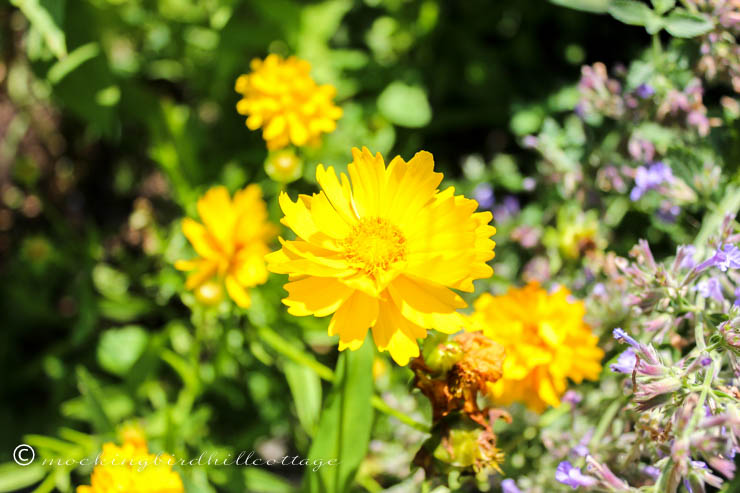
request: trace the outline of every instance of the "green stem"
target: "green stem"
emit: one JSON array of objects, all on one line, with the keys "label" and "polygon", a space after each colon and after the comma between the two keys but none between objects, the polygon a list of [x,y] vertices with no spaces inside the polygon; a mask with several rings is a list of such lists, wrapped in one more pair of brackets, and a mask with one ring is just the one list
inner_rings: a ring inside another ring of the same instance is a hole
[{"label": "green stem", "polygon": [[[321,378],[329,382],[333,382],[334,378],[334,373],[331,369],[317,361],[311,356],[297,348],[278,334],[273,330],[267,327],[259,327],[257,330],[260,338],[277,352],[297,363],[305,366],[311,369]],[[377,410],[390,416],[394,417],[403,423],[413,428],[426,433],[430,433],[430,427],[415,420],[406,414],[391,407],[377,395],[373,395],[371,400],[373,407]]]},{"label": "green stem", "polygon": [[592,437],[590,443],[592,447],[596,446],[602,439],[605,434],[608,427],[618,412],[624,404],[625,397],[616,400],[609,406],[602,416]]},{"label": "green stem", "polygon": [[658,32],[652,35],[652,44],[654,63],[657,69],[661,66],[662,51],[662,47]]},{"label": "green stem", "polygon": [[371,400],[373,407],[377,410],[395,418],[413,428],[426,433],[430,433],[430,427],[415,420],[402,412],[391,407],[377,395],[373,395]]},{"label": "green stem", "polygon": [[334,372],[330,369],[302,351],[298,349],[271,329],[266,327],[261,327],[257,329],[261,340],[265,342],[277,352],[297,363],[305,366],[311,369],[321,378],[332,383],[334,379]]},{"label": "green stem", "polygon": [[693,430],[698,423],[701,417],[705,413],[704,406],[708,393],[710,390],[715,371],[715,367],[716,363],[713,361],[706,371],[704,380],[699,398],[690,421],[685,430],[684,436],[688,437],[693,431]]}]

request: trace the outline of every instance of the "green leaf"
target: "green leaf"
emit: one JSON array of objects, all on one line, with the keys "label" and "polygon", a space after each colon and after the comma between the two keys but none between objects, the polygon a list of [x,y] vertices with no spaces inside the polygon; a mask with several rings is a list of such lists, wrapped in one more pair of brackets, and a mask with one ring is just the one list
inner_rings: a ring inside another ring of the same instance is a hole
[{"label": "green leaf", "polygon": [[79,389],[86,404],[86,409],[90,415],[90,419],[96,432],[101,433],[113,433],[113,428],[112,422],[105,409],[104,405],[105,399],[101,388],[99,384],[89,372],[83,367],[77,367],[77,374]]},{"label": "green leaf", "polygon": [[677,0],[651,0],[656,13],[661,15],[667,12],[675,6]]},{"label": "green leaf", "polygon": [[308,367],[288,361],[284,365],[284,372],[291,391],[299,420],[303,428],[310,436],[314,436],[318,424],[321,408],[322,390],[319,376],[312,370]]},{"label": "green leaf", "polygon": [[425,92],[421,87],[408,85],[402,82],[394,81],[385,88],[378,98],[377,102],[380,113],[393,123],[400,126],[414,128],[422,127],[428,124],[431,119],[432,111]]},{"label": "green leaf", "polygon": [[244,473],[245,485],[245,491],[256,493],[289,493],[296,490],[294,486],[283,478],[275,474],[260,468],[249,467],[245,469]]},{"label": "green leaf", "polygon": [[60,59],[67,55],[66,41],[64,32],[61,27],[64,13],[64,0],[11,0],[11,3],[20,9],[35,29],[39,31],[48,47],[55,56]]},{"label": "green leaf", "polygon": [[[372,368],[374,347],[368,338],[359,350],[342,352],[336,368],[334,384],[322,414],[317,434],[309,452],[309,465],[305,471],[303,491],[311,493],[341,493],[349,491],[353,479],[367,451],[373,419],[371,400],[373,391]],[[327,465],[329,460],[338,460],[339,464]],[[323,461],[323,465],[317,467],[319,459]]]},{"label": "green leaf", "polygon": [[73,71],[84,63],[96,57],[100,52],[100,48],[96,42],[91,42],[77,48],[68,55],[52,65],[47,74],[47,79],[51,84],[56,84]]},{"label": "green leaf", "polygon": [[144,329],[138,326],[128,326],[118,329],[108,330],[102,334],[97,349],[97,358],[101,367],[110,372],[116,375],[123,376],[131,369],[143,352],[147,345],[148,339],[148,334]]},{"label": "green leaf", "polygon": [[608,11],[610,2],[609,0],[550,0],[551,3],[576,10],[594,13],[605,13]]},{"label": "green leaf", "polygon": [[646,4],[632,0],[612,0],[608,10],[609,14],[616,19],[624,23],[630,25],[645,26],[656,16]]},{"label": "green leaf", "polygon": [[38,464],[33,464],[29,466],[21,466],[13,462],[0,464],[0,493],[11,492],[22,490],[35,484],[42,480],[49,470]]},{"label": "green leaf", "polygon": [[683,9],[676,9],[665,18],[664,25],[665,29],[673,36],[681,38],[691,38],[705,34],[714,28],[714,23],[708,19],[701,15],[692,13]]}]

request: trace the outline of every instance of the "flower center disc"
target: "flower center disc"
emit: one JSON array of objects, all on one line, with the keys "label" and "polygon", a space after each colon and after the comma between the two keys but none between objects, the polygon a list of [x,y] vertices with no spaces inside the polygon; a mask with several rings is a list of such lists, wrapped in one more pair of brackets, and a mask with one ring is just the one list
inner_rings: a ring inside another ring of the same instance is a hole
[{"label": "flower center disc", "polygon": [[399,228],[382,218],[375,217],[360,219],[359,223],[355,226],[347,238],[342,241],[345,252],[345,257],[349,263],[369,274],[373,274],[379,270],[386,270],[394,263],[405,259],[406,251],[406,240]]}]

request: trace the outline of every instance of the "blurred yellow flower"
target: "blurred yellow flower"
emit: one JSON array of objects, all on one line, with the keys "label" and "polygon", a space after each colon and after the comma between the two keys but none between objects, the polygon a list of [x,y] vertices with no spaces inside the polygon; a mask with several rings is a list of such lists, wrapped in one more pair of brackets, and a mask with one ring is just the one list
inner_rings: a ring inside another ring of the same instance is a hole
[{"label": "blurred yellow flower", "polygon": [[91,486],[78,486],[76,493],[184,493],[184,488],[180,476],[172,470],[172,466],[175,462],[174,458],[165,454],[155,455],[148,452],[146,444],[126,441],[120,448],[113,443],[105,443],[99,459],[99,464],[95,467],[91,476]]},{"label": "blurred yellow flower", "polygon": [[234,89],[244,97],[237,103],[237,110],[240,114],[248,116],[246,124],[251,131],[263,127],[263,136],[269,150],[278,149],[289,145],[302,146],[309,144],[318,144],[321,134],[333,132],[336,127],[336,121],[342,116],[342,109],[332,102],[337,90],[330,84],[317,85],[310,75],[311,66],[308,62],[294,57],[284,59],[278,55],[270,54],[264,60],[254,59],[251,63],[251,73],[239,76]]},{"label": "blurred yellow flower", "polygon": [[240,306],[245,308],[250,305],[250,297],[247,288],[264,283],[268,275],[263,256],[270,251],[267,243],[277,235],[277,227],[268,222],[266,206],[263,200],[260,187],[254,183],[235,193],[233,200],[224,186],[214,187],[198,200],[197,209],[203,224],[186,217],[182,223],[182,230],[199,257],[191,260],[179,260],[174,264],[177,269],[185,271],[195,271],[187,277],[186,288],[195,291],[199,301],[209,304],[214,304],[220,301],[222,282],[230,297]]},{"label": "blurred yellow flower", "polygon": [[388,351],[398,364],[403,365],[419,354],[417,339],[426,337],[427,328],[452,333],[464,326],[464,319],[456,310],[467,305],[451,288],[472,292],[474,279],[490,277],[493,270],[485,263],[494,256],[494,242],[489,238],[495,233],[490,212],[475,213],[477,202],[455,194],[453,188],[437,191],[443,174],[433,172],[434,164],[431,153],[420,151],[408,162],[397,156],[386,166],[380,153],[373,155],[365,148],[352,150],[354,160],[348,167],[349,179],[343,173],[339,179],[333,168],[317,167],[317,180],[323,191],[311,196],[301,195],[295,203],[285,194],[280,195],[280,205],[285,215],[281,222],[294,231],[298,238],[294,242],[281,239],[282,249],[267,256],[269,271],[291,275],[285,287],[289,294],[283,301],[292,315],[333,316],[329,325],[329,335],[339,334],[339,349],[358,349],[362,344],[370,327],[378,350]]},{"label": "blurred yellow flower", "polygon": [[529,408],[539,412],[543,411],[547,405],[558,406],[562,395],[566,390],[568,378],[578,383],[585,379],[596,380],[601,370],[601,360],[604,354],[597,345],[598,339],[583,320],[585,310],[583,302],[570,299],[570,292],[562,287],[549,294],[536,283],[531,283],[522,288],[512,288],[504,295],[496,296],[486,293],[480,296],[474,304],[475,312],[471,317],[470,330],[482,330],[484,334],[505,347],[506,357],[503,366],[503,378],[488,386],[497,403],[506,404],[516,401],[524,402]]}]

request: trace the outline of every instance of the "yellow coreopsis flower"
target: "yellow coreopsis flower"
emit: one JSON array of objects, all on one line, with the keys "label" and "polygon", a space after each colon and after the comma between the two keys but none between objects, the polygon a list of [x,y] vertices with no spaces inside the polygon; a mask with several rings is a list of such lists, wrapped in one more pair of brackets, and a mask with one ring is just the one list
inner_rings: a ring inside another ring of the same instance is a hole
[{"label": "yellow coreopsis flower", "polygon": [[281,221],[299,237],[294,241],[281,240],[282,249],[267,256],[269,271],[290,274],[290,282],[284,286],[289,294],[283,301],[292,315],[333,316],[329,325],[329,335],[339,335],[339,350],[360,348],[369,328],[379,350],[388,351],[398,364],[403,365],[419,354],[417,339],[426,337],[427,328],[453,333],[464,325],[464,319],[456,310],[467,305],[451,288],[473,292],[473,280],[492,276],[492,269],[485,263],[494,256],[494,242],[489,238],[495,233],[490,212],[475,213],[477,202],[454,194],[454,188],[438,191],[443,174],[434,172],[433,156],[427,152],[419,152],[408,162],[397,156],[386,166],[380,153],[373,155],[364,148],[352,150],[354,161],[348,166],[349,178],[342,173],[339,179],[332,167],[317,166],[317,180],[323,191],[311,196],[301,195],[295,203],[284,192],[279,199],[285,216]]},{"label": "yellow coreopsis flower", "polygon": [[199,300],[207,304],[219,302],[222,283],[230,297],[240,306],[245,308],[250,305],[250,297],[247,288],[264,283],[268,275],[263,257],[270,251],[267,243],[277,235],[277,227],[268,221],[266,206],[263,201],[260,186],[252,184],[237,192],[232,199],[224,186],[214,187],[198,200],[197,209],[203,224],[186,217],[181,224],[183,232],[200,257],[190,260],[179,260],[174,264],[178,270],[193,271],[186,280],[186,289],[195,290]]},{"label": "yellow coreopsis flower", "polygon": [[244,97],[237,103],[237,110],[240,114],[248,116],[246,124],[251,131],[263,127],[263,136],[269,150],[278,149],[292,144],[298,146],[318,143],[322,133],[329,133],[335,130],[337,120],[342,116],[342,109],[332,102],[336,92],[334,86],[328,84],[318,85],[310,75],[311,66],[307,61],[292,57],[285,59],[275,54],[270,54],[264,60],[256,59],[252,60],[251,65],[252,73],[239,76],[234,89]]},{"label": "yellow coreopsis flower", "polygon": [[583,302],[570,299],[570,292],[563,286],[551,294],[541,288],[538,283],[531,283],[522,288],[512,288],[504,295],[496,296],[486,293],[480,296],[474,304],[475,312],[471,317],[470,330],[483,330],[485,335],[504,346],[506,351],[502,378],[489,386],[492,395],[499,404],[507,404],[517,400],[523,402],[530,408],[540,413],[547,405],[558,406],[567,386],[567,378],[579,383],[584,379],[596,380],[601,370],[601,360],[604,354],[597,345],[598,339],[583,320],[585,309]]},{"label": "yellow coreopsis flower", "polygon": [[184,493],[184,488],[180,476],[172,470],[172,466],[175,462],[171,456],[164,454],[155,455],[148,452],[146,444],[142,445],[127,441],[120,447],[112,443],[106,443],[91,476],[90,485],[77,487],[76,493]]}]

